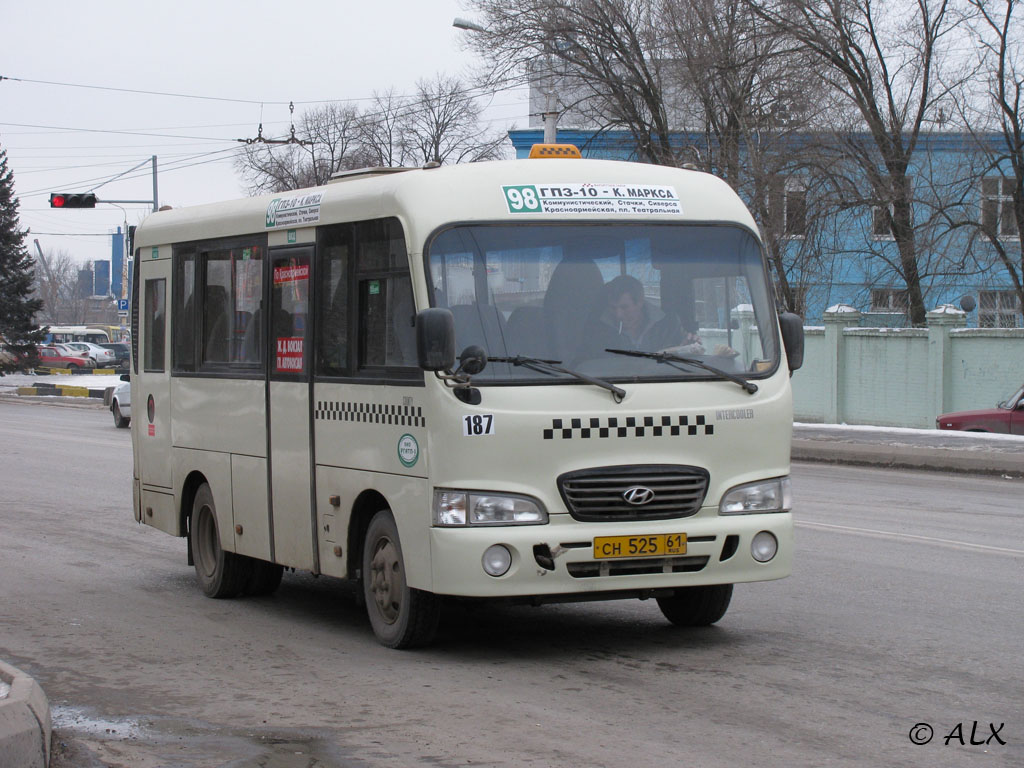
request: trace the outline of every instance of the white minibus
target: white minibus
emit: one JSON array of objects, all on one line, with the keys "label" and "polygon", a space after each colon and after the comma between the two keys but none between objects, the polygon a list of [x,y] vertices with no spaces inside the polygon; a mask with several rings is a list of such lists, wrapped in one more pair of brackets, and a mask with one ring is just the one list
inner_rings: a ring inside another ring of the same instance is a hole
[{"label": "white minibus", "polygon": [[151,214],[136,230],[131,334],[135,520],[187,540],[188,556],[204,594],[216,598],[272,593],[287,567],[357,582],[375,635],[386,647],[413,647],[433,639],[442,599],[500,599],[534,603],[652,597],[671,623],[709,625],[724,616],[735,584],[788,576],[793,550],[790,492],[791,373],[803,356],[802,326],[794,315],[778,315],[758,229],[743,203],[723,181],[701,172],[625,162],[582,159],[572,146],[535,147],[537,159],[344,173],[320,187]]}]

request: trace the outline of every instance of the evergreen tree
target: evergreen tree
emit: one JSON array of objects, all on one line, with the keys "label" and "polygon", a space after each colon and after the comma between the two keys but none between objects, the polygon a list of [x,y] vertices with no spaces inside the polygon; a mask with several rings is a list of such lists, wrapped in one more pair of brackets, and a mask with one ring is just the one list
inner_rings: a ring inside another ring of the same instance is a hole
[{"label": "evergreen tree", "polygon": [[44,340],[45,333],[35,325],[34,316],[42,308],[42,300],[32,297],[34,281],[34,264],[24,243],[28,231],[20,229],[18,209],[19,201],[14,195],[13,172],[8,168],[6,151],[0,148],[0,353],[0,374],[33,363],[36,358],[36,345]]}]

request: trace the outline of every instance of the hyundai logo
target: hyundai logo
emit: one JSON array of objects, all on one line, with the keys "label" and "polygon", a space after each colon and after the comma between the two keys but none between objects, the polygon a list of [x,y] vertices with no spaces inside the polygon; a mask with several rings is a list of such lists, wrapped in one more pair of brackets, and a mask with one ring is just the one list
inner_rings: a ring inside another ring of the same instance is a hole
[{"label": "hyundai logo", "polygon": [[633,486],[624,491],[622,496],[626,502],[632,505],[638,506],[647,504],[654,500],[655,496],[654,491],[649,488],[642,486]]}]

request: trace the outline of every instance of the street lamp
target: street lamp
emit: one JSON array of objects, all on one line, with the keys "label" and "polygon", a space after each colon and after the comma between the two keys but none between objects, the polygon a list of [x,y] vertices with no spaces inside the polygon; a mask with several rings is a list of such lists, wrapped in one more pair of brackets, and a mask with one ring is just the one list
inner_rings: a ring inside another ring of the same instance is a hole
[{"label": "street lamp", "polygon": [[[557,122],[559,114],[556,108],[556,101],[554,91],[554,80],[551,54],[549,50],[547,57],[547,66],[551,80],[548,88],[542,90],[545,96],[545,110],[542,114],[544,129],[544,136],[543,140],[545,144],[552,144],[557,143]],[[453,21],[452,26],[458,29],[481,33],[490,34],[486,28],[472,21],[457,16]]]}]

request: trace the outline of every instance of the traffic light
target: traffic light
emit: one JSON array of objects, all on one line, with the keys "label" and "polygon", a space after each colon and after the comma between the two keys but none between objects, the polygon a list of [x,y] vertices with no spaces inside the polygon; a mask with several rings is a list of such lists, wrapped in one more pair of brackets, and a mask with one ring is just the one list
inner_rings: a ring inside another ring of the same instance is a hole
[{"label": "traffic light", "polygon": [[51,193],[50,198],[50,208],[96,208],[97,198],[94,193]]}]

